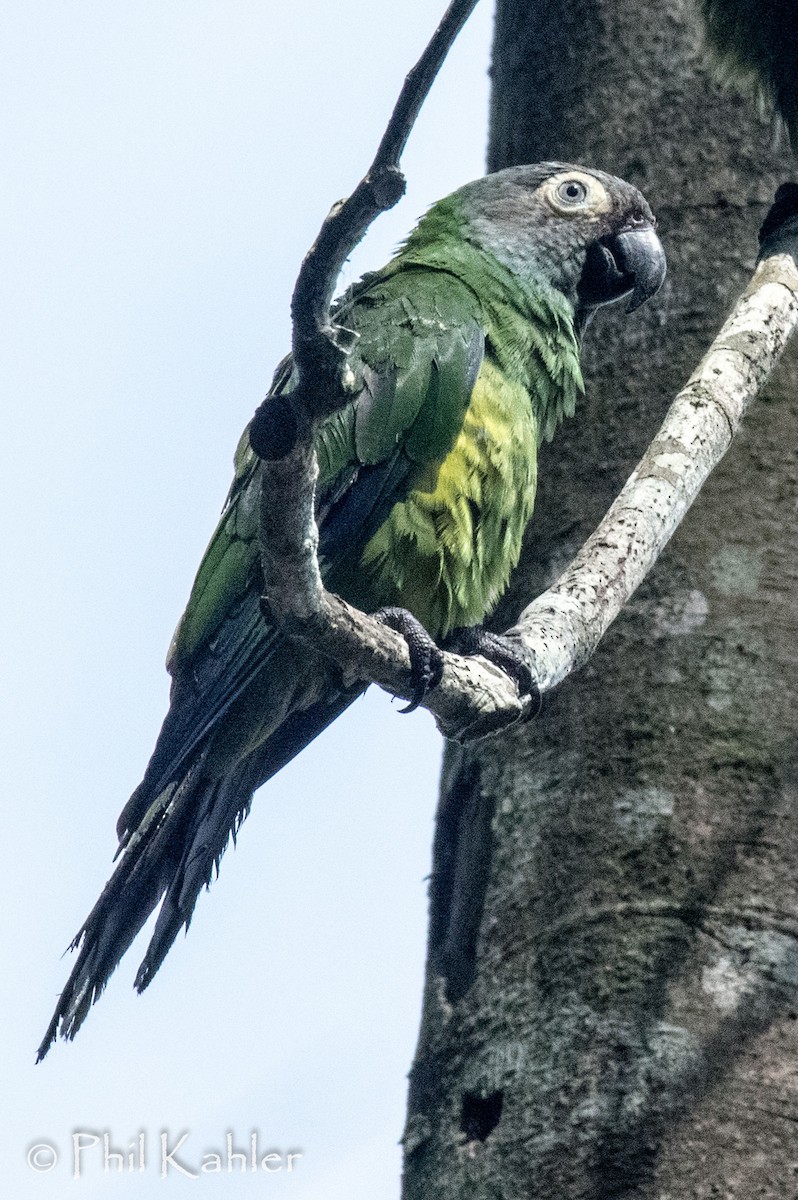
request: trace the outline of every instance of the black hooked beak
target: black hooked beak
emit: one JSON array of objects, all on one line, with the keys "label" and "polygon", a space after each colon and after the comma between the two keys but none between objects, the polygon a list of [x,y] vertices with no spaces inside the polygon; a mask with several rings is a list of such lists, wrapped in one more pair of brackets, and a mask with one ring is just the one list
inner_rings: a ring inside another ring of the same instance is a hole
[{"label": "black hooked beak", "polygon": [[666,261],[664,251],[652,225],[646,222],[634,224],[615,234],[609,235],[595,242],[589,247],[577,292],[579,308],[586,318],[591,310],[631,294],[625,312],[631,313],[642,305],[658,291],[666,276]]}]

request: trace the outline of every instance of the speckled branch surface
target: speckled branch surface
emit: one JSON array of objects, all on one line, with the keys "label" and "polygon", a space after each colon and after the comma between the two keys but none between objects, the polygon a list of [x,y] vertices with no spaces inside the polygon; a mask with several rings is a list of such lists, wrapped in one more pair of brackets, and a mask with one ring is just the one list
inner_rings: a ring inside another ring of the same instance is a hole
[{"label": "speckled branch surface", "polygon": [[[602,522],[555,584],[526,608],[509,635],[519,640],[531,661],[542,693],[551,689],[589,659],[606,630],[644,579],[711,473],[727,450],[743,416],[769,376],[798,322],[798,268],[790,253],[776,253],[764,259],[706,355],[672,405],[656,437]],[[348,681],[371,680],[397,696],[410,696],[409,656],[403,638],[323,589],[316,556],[317,533],[311,509],[302,501],[308,480],[315,480],[315,458],[300,445],[283,459],[264,465],[271,477],[264,490],[262,521],[264,569],[271,611],[292,634],[306,640],[340,664]],[[486,660],[446,654],[442,684],[423,701],[445,735],[461,742],[484,736],[529,715],[529,703],[520,700],[514,682]]]},{"label": "speckled branch surface", "polygon": [[662,426],[606,516],[556,583],[527,607],[510,634],[520,639],[534,666],[541,691],[549,690],[589,659],[606,630],[647,575],[710,474],[726,452],[746,412],[768,378],[798,322],[798,269],[791,253],[774,253],[761,260],[750,282],[711,347],[669,409]]}]

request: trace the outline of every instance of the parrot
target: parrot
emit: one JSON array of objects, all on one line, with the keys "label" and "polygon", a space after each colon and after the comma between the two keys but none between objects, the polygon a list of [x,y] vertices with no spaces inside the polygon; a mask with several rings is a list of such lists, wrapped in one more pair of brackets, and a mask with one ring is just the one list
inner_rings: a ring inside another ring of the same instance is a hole
[{"label": "parrot", "polygon": [[787,126],[793,151],[798,153],[798,0],[699,0],[708,43],[725,78],[739,83],[766,105],[775,109]]},{"label": "parrot", "polygon": [[[667,267],[649,204],[633,185],[597,170],[551,162],[507,168],[468,183],[431,207],[385,267],[366,275],[335,303],[333,321],[353,335],[348,360],[352,398],[320,423],[314,439],[319,471],[315,497],[320,570],[326,587],[365,612],[401,614],[437,649],[464,632],[465,653],[484,653],[507,668],[509,639],[479,634],[515,567],[535,499],[538,449],[574,411],[583,386],[580,364],[581,337],[596,308],[624,298],[631,313],[657,292]],[[38,1053],[41,1061],[58,1034],[71,1040],[145,921],[160,903],[157,921],[134,984],[140,992],[150,983],[180,930],[189,926],[199,892],[209,885],[227,845],[236,838],[256,791],[349,706],[368,684],[345,685],[339,668],[277,628],[261,595],[259,523],[263,470],[251,442],[252,422],[238,443],[232,486],[169,649],[170,705],[145,774],[118,818],[118,864],[70,947],[78,955]],[[290,355],[277,369],[262,410],[285,403],[297,381]]]}]

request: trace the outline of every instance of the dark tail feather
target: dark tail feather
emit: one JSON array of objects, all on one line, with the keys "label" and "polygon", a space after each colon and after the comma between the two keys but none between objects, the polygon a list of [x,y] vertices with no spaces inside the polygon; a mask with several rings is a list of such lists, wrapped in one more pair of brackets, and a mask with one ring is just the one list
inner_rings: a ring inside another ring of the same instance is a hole
[{"label": "dark tail feather", "polygon": [[181,843],[185,847],[169,882],[150,942],[133,984],[140,993],[148,986],[164,959],[181,928],[189,926],[198,896],[203,886],[209,887],[215,870],[217,875],[221,858],[231,837],[235,840],[239,828],[249,811],[253,794],[259,782],[253,775],[252,762],[248,758],[233,772],[199,795],[191,816],[191,825]]},{"label": "dark tail feather", "polygon": [[291,715],[267,741],[223,779],[212,780],[203,774],[204,750],[177,786],[170,786],[152,802],[94,908],[69,948],[80,951],[37,1054],[37,1062],[43,1059],[59,1032],[68,1040],[74,1038],[94,1002],[99,998],[116,966],[162,897],[163,903],[153,935],[134,983],[140,992],[149,985],[181,928],[189,925],[200,890],[209,885],[230,838],[234,839],[250,808],[253,793],[333,721],[363,690],[359,689]]},{"label": "dark tail feather", "polygon": [[199,892],[209,886],[230,838],[235,841],[237,832],[248,813],[254,791],[275,774],[343,712],[363,689],[339,695],[331,702],[319,703],[305,710],[292,714],[258,750],[241,763],[234,774],[221,781],[213,793],[206,793],[193,816],[191,832],[177,870],[169,885],[152,937],[136,977],[135,986],[141,992],[149,985],[182,927],[188,928]]},{"label": "dark tail feather", "polygon": [[68,1040],[73,1039],[85,1019],[92,1004],[99,998],[116,966],[157,904],[177,868],[180,844],[175,809],[184,795],[193,791],[202,762],[202,756],[177,787],[169,787],[152,805],[148,816],[105,886],[97,902],[68,949],[79,953],[38,1052],[37,1061],[41,1061],[58,1033]]}]

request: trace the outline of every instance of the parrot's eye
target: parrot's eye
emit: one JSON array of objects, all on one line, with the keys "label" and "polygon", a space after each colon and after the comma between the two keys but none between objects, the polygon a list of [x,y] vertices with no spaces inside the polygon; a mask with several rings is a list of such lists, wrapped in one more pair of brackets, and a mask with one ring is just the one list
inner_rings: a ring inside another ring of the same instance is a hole
[{"label": "parrot's eye", "polygon": [[565,205],[572,206],[580,205],[587,199],[587,189],[584,183],[577,179],[569,179],[560,183],[556,190],[556,195],[560,202]]},{"label": "parrot's eye", "polygon": [[577,168],[570,168],[549,178],[542,187],[542,194],[550,208],[559,216],[567,219],[583,217],[587,214],[594,217],[608,211],[611,207],[610,199],[601,181],[594,176]]}]

